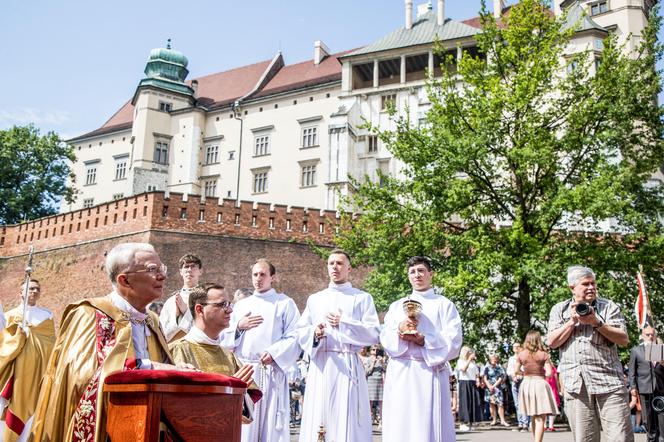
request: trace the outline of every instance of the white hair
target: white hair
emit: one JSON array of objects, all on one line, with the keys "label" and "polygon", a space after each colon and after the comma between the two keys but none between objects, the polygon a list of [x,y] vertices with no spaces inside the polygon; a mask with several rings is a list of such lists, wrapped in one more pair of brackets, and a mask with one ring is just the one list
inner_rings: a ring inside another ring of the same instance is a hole
[{"label": "white hair", "polygon": [[120,273],[129,269],[135,262],[135,256],[137,252],[148,252],[157,253],[151,244],[145,243],[124,243],[116,246],[110,251],[106,257],[105,264],[105,269],[113,285],[116,285],[116,278]]},{"label": "white hair", "polygon": [[596,278],[595,274],[592,269],[584,266],[578,266],[568,266],[567,273],[567,277],[568,285],[574,287],[579,280],[589,277],[595,280]]}]

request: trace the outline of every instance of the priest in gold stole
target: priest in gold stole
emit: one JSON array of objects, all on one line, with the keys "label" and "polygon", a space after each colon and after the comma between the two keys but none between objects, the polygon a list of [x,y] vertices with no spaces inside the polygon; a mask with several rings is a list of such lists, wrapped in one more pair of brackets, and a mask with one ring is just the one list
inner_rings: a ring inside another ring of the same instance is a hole
[{"label": "priest in gold stole", "polygon": [[253,367],[248,364],[243,366],[233,353],[221,347],[221,332],[229,326],[233,304],[225,292],[223,286],[216,284],[206,284],[192,290],[189,295],[189,306],[193,319],[193,324],[189,332],[182,338],[173,342],[169,346],[171,352],[176,363],[188,363],[205,372],[217,373],[238,378],[249,384],[248,398],[245,398],[245,406],[244,423],[250,421],[254,403],[261,398],[262,394],[251,378],[253,374]]},{"label": "priest in gold stole", "polygon": [[70,441],[106,441],[105,423],[107,398],[102,391],[106,376],[115,371],[129,369],[146,369],[165,370],[178,368],[172,365],[165,339],[160,329],[157,315],[147,309],[148,304],[162,296],[165,283],[167,269],[152,246],[146,243],[124,243],[114,247],[106,257],[105,268],[113,286],[112,292],[106,296],[86,299],[70,305],[65,310],[56,342],[41,389],[33,426],[32,440],[41,442]]},{"label": "priest in gold stole", "polygon": [[[23,319],[23,302],[17,307],[7,312],[7,328],[0,331],[0,422],[0,426],[5,428],[0,434],[0,440],[10,442],[27,440],[38,398],[41,381],[55,342],[55,331],[52,311],[36,306],[41,293],[41,287],[38,280],[30,279],[27,284],[27,301],[25,311],[25,331],[22,327]],[[20,292],[21,301],[26,292],[24,284]]]}]

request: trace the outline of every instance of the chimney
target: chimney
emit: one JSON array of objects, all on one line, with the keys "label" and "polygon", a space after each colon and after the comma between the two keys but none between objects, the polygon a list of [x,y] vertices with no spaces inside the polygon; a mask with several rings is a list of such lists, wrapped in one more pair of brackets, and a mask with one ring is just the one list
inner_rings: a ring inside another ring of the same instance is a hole
[{"label": "chimney", "polygon": [[314,42],[314,64],[319,65],[326,57],[330,55],[330,49],[321,41],[319,40]]},{"label": "chimney", "polygon": [[444,7],[445,9],[445,4],[444,0],[438,0],[437,5],[437,22],[438,26],[442,26],[444,24],[445,20],[445,14]]},{"label": "chimney", "polygon": [[504,0],[494,0],[493,3],[493,13],[495,18],[498,19],[502,16],[502,10],[504,9],[505,5],[505,4]]},{"label": "chimney", "polygon": [[408,29],[412,29],[413,23],[413,0],[405,0],[405,28]]}]

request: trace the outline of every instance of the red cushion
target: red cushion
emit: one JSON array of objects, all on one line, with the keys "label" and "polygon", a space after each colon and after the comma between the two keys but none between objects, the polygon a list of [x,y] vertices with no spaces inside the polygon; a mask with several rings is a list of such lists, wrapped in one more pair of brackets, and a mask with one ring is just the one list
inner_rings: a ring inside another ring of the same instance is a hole
[{"label": "red cushion", "polygon": [[247,388],[247,384],[239,379],[219,374],[189,371],[159,370],[126,370],[112,373],[105,378],[105,384],[152,384],[157,383],[187,385],[205,385],[226,386],[238,388]]}]

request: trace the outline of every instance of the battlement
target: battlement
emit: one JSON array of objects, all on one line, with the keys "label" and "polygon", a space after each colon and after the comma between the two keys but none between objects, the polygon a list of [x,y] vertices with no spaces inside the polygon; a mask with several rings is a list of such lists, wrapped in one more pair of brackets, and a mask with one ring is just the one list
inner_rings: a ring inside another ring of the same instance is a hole
[{"label": "battlement", "polygon": [[202,197],[197,195],[185,195],[178,193],[150,192],[63,214],[55,215],[24,223],[0,227],[0,257],[10,257],[27,253],[29,245],[34,245],[40,251],[79,244],[85,242],[153,230],[200,233],[235,237],[296,242],[312,242],[319,245],[331,246],[341,221],[336,211],[323,211],[316,209],[242,201],[237,205],[235,200]]}]

